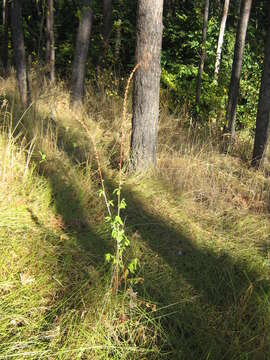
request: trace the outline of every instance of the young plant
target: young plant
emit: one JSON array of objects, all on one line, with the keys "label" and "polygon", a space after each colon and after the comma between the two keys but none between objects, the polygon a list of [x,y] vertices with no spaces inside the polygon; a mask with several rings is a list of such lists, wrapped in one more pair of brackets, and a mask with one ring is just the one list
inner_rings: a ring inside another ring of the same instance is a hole
[{"label": "young plant", "polygon": [[138,263],[138,259],[133,259],[129,264],[125,265],[123,258],[123,254],[129,246],[130,242],[125,231],[125,226],[121,216],[121,210],[125,209],[127,205],[125,200],[122,196],[122,176],[123,168],[122,170],[123,158],[123,147],[125,135],[125,124],[127,109],[127,105],[128,93],[131,81],[140,64],[137,64],[132,71],[128,79],[125,91],[121,125],[120,155],[119,164],[119,178],[118,187],[113,191],[113,195],[117,195],[117,206],[114,212],[114,204],[113,200],[109,199],[106,192],[101,166],[100,160],[95,140],[84,121],[80,118],[77,117],[78,122],[82,125],[91,141],[93,143],[94,151],[98,167],[98,172],[101,184],[101,188],[98,193],[100,197],[103,197],[107,210],[107,215],[105,218],[106,223],[108,224],[111,232],[111,236],[115,243],[115,254],[105,254],[105,261],[112,264],[112,274],[111,285],[113,293],[117,293],[123,280],[125,281],[129,273],[135,273]]}]

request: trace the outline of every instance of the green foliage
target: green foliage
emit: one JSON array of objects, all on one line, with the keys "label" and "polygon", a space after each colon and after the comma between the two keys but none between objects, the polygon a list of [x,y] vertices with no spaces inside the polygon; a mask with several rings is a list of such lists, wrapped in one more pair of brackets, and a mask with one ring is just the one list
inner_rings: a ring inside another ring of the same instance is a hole
[{"label": "green foliage", "polygon": [[[220,12],[212,13],[209,20],[206,47],[207,57],[202,78],[202,88],[200,106],[195,108],[195,91],[199,60],[199,50],[201,41],[202,11],[194,2],[187,8],[177,9],[173,17],[170,13],[165,21],[166,26],[164,30],[164,42],[162,57],[162,84],[170,90],[172,103],[171,108],[175,109],[175,104],[180,105],[189,102],[191,108],[202,123],[207,124],[212,119],[221,121],[218,126],[222,127],[225,123],[224,115],[220,119],[220,114],[225,114],[233,58],[237,16],[230,12],[224,40],[219,78],[218,84],[214,82],[214,70],[220,22]],[[255,125],[263,56],[263,44],[264,34],[257,24],[257,20],[251,17],[244,57],[239,100],[239,105],[237,109],[237,129],[247,128],[254,129]],[[260,9],[262,17],[264,12]],[[191,10],[193,5],[193,13]]]},{"label": "green foliage", "polygon": [[41,158],[39,162],[40,164],[47,161],[47,157],[46,154],[41,151],[39,151],[40,156]]},{"label": "green foliage", "polygon": [[252,51],[250,44],[247,44],[245,51],[245,55],[243,65],[242,75],[240,89],[241,87],[238,109],[238,114],[239,124],[238,126],[242,128],[253,129],[255,128],[255,121],[257,113],[257,107],[259,94],[263,60],[262,56],[256,56]]},{"label": "green foliage", "polygon": [[[123,256],[127,249],[130,245],[130,241],[125,231],[125,226],[123,221],[120,215],[121,210],[125,210],[127,205],[124,198],[121,199],[121,190],[122,189],[118,188],[113,191],[113,194],[117,196],[117,205],[118,203],[116,215],[113,215],[109,209],[109,215],[105,217],[105,221],[109,227],[111,234],[111,236],[115,243],[115,254],[109,253],[105,254],[105,259],[107,263],[111,263],[113,267],[113,274],[112,283],[114,287],[114,291],[118,291],[118,289],[121,284],[122,279],[126,280],[126,279],[129,274],[134,274],[137,268],[138,262],[137,258],[133,259],[126,265],[124,261]],[[112,200],[108,200],[105,195],[104,190],[100,189],[98,193],[99,196],[104,198],[104,199],[107,204],[107,208],[111,209],[114,207],[114,203]]]},{"label": "green foliage", "polygon": [[[195,109],[195,97],[196,79],[200,57],[200,50],[202,34],[203,10],[203,2],[195,0],[181,3],[173,0],[164,3],[164,21],[162,63],[162,85],[169,90],[170,98],[170,107],[172,111],[179,111],[182,104],[188,103],[190,107],[190,112],[196,112],[202,123],[208,123],[209,117],[212,118],[225,111],[232,64],[236,29],[238,18],[238,7],[237,2],[231,2],[230,9],[224,41],[218,87],[213,82],[214,68],[222,7],[218,1],[211,3],[206,46],[207,56],[202,82],[202,93],[200,106]],[[101,1],[93,0],[94,21],[92,29],[88,63],[86,73],[87,78],[94,82],[98,81],[97,67],[102,66],[102,71],[110,73],[114,76],[115,72],[126,75],[134,64],[136,30],[136,1],[119,0],[113,1],[112,22],[112,29],[106,53],[104,51],[102,35],[103,27],[103,10]],[[237,129],[247,128],[253,129],[255,125],[256,112],[262,65],[264,41],[264,26],[266,15],[265,2],[259,1],[254,4],[249,25],[242,73],[240,94],[237,112]],[[77,29],[81,11],[82,2],[66,1],[55,1],[56,66],[58,73],[65,77],[70,76]],[[25,39],[28,52],[31,56],[34,63],[43,62],[45,54],[45,33],[40,21],[44,21],[45,11],[45,4],[44,0],[37,1],[31,0],[23,5]]]}]

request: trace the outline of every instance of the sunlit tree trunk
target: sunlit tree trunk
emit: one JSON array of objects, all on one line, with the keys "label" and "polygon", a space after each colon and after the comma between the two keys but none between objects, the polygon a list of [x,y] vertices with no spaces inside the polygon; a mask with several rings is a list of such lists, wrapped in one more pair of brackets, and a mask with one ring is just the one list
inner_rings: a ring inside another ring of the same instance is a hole
[{"label": "sunlit tree trunk", "polygon": [[201,92],[202,74],[203,74],[204,66],[206,58],[206,47],[207,31],[208,27],[209,9],[209,0],[205,0],[204,16],[203,27],[203,33],[201,49],[201,55],[199,67],[198,72],[196,90],[196,104],[199,105],[200,101]]},{"label": "sunlit tree trunk", "polygon": [[243,57],[246,36],[252,3],[252,0],[242,0],[240,12],[240,17],[237,30],[234,52],[234,57],[232,69],[230,85],[228,97],[228,101],[226,113],[226,120],[229,128],[224,130],[231,133],[232,138],[234,138],[235,134],[236,111],[238,99],[241,73]]},{"label": "sunlit tree trunk", "polygon": [[146,0],[139,0],[138,5],[136,35],[136,63],[141,65],[135,74],[133,94],[133,110],[132,125],[131,148],[131,162],[135,171],[142,171],[156,165],[156,152],[158,127],[160,84],[161,66],[160,61],[162,41],[162,33],[163,27],[162,22],[163,4],[163,0],[156,0],[154,7],[152,1]]},{"label": "sunlit tree trunk", "polygon": [[8,0],[3,0],[2,16],[3,24],[3,36],[2,59],[3,63],[4,75],[5,76],[7,77],[9,73],[8,51],[8,44],[9,40],[8,31],[8,25],[9,27],[8,21],[9,13],[8,15],[9,5]]},{"label": "sunlit tree trunk", "polygon": [[229,8],[230,0],[225,0],[224,2],[223,13],[220,28],[218,43],[217,50],[215,66],[215,79],[218,79],[218,73],[219,75],[221,57],[225,31],[228,13]]},{"label": "sunlit tree trunk", "polygon": [[92,26],[92,21],[93,15],[91,6],[93,2],[90,0],[84,0],[81,13],[79,26],[77,35],[75,52],[72,69],[71,88],[71,105],[74,107],[81,106],[83,101],[84,93],[85,74],[87,58],[91,32]]},{"label": "sunlit tree trunk", "polygon": [[269,132],[270,108],[270,4],[269,2],[268,9],[267,38],[265,46],[264,65],[262,75],[260,91],[258,107],[256,123],[256,128],[254,145],[252,161],[252,166],[257,167],[262,163],[267,148],[267,144]]},{"label": "sunlit tree trunk", "polygon": [[19,90],[21,101],[25,109],[28,105],[30,100],[30,93],[28,83],[26,60],[25,50],[24,43],[23,24],[22,19],[22,0],[13,0],[12,3],[11,13],[12,21],[13,46],[14,54],[15,58],[16,72]]},{"label": "sunlit tree trunk", "polygon": [[49,72],[49,78],[52,83],[55,81],[55,54],[54,33],[54,1],[52,0],[48,0],[47,5],[46,27],[46,62]]}]

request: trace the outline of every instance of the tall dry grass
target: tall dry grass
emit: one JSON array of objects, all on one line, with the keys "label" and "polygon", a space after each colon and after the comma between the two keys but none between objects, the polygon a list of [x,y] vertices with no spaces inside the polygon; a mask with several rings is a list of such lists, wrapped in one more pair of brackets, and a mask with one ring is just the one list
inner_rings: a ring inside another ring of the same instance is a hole
[{"label": "tall dry grass", "polygon": [[[123,174],[125,181],[122,191],[127,201],[125,225],[133,244],[129,256],[139,257],[141,265],[137,275],[129,282],[129,290],[104,306],[105,291],[110,281],[108,269],[104,263],[104,253],[112,248],[110,235],[104,226],[105,205],[97,195],[100,183],[94,149],[85,131],[76,120],[77,115],[69,107],[69,96],[66,85],[60,82],[53,87],[42,87],[43,78],[33,72],[31,76],[33,103],[25,114],[20,110],[14,77],[1,81],[1,105],[0,165],[1,197],[0,238],[2,251],[0,255],[0,357],[68,359],[186,359],[213,359],[266,358],[269,348],[269,218],[268,209],[269,181],[264,171],[256,172],[249,168],[250,138],[240,133],[234,147],[225,153],[217,128],[191,130],[187,108],[181,116],[168,112],[165,99],[161,107],[157,170],[145,175],[132,176],[125,172],[128,162],[129,146],[128,135],[123,144],[119,133],[123,90],[120,81],[104,80],[101,73],[98,84],[87,84],[85,107],[81,115],[95,142],[108,191],[115,188],[122,142],[124,158]],[[129,96],[127,103],[127,134],[130,134],[131,100]]]}]

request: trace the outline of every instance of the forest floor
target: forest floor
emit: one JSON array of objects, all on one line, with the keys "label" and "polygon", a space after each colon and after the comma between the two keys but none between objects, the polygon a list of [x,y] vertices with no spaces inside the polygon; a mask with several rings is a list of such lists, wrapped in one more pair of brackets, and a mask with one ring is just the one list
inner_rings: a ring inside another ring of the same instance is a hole
[{"label": "forest floor", "polygon": [[0,187],[0,359],[219,359],[268,359],[270,348],[270,242],[269,199],[270,181],[265,171],[254,172],[249,165],[251,142],[248,136],[239,134],[234,146],[225,154],[214,131],[210,134],[198,129],[194,132],[187,126],[187,114],[175,115],[168,112],[166,104],[166,94],[162,94],[157,169],[144,175],[130,175],[127,170],[129,145],[127,136],[124,145],[124,176],[123,195],[128,204],[123,214],[127,233],[132,244],[126,257],[139,259],[138,271],[127,280],[126,290],[109,297],[110,267],[105,262],[105,254],[113,252],[113,244],[105,222],[106,208],[98,194],[100,182],[92,144],[77,119],[83,118],[97,145],[107,190],[110,197],[117,184],[120,144],[119,123],[122,116],[122,98],[113,90],[97,84],[95,88],[88,86],[84,113],[70,111],[68,104],[69,98],[63,84],[41,90],[40,79],[32,74],[33,104],[24,114],[20,108],[13,78],[1,80]]}]

